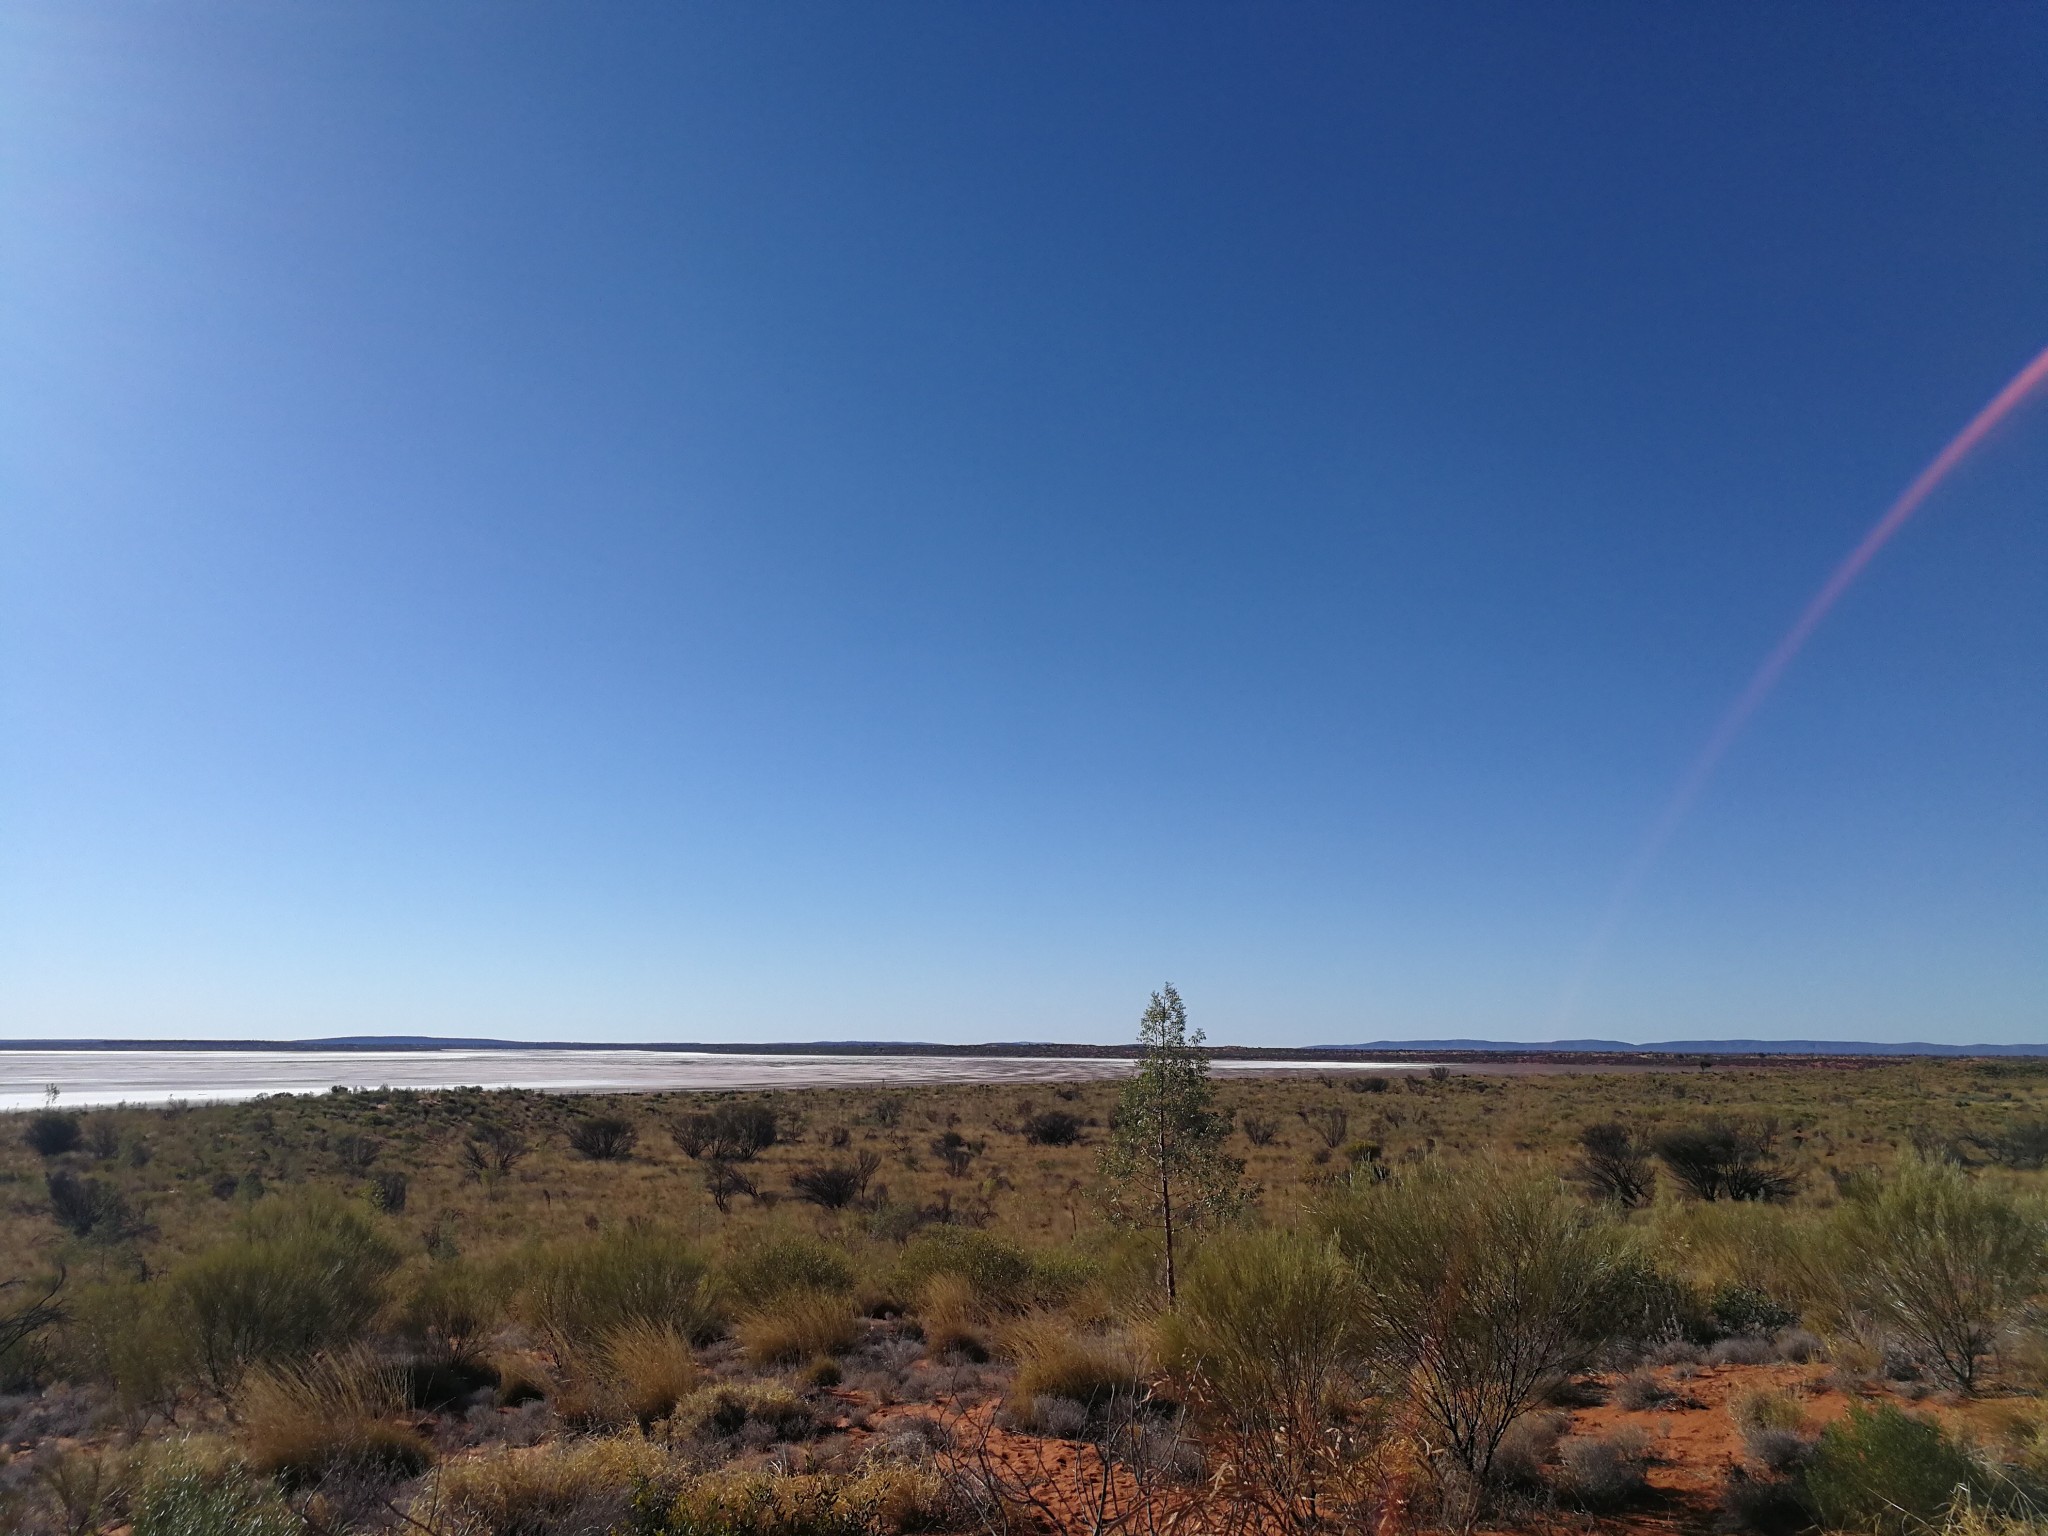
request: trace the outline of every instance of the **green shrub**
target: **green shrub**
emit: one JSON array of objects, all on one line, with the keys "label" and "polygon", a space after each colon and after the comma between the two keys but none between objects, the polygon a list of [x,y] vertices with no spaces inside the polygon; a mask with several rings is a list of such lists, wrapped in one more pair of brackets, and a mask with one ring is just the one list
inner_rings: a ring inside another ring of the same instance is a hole
[{"label": "green shrub", "polygon": [[995,1309],[1021,1311],[1031,1303],[1037,1272],[1030,1254],[1019,1245],[982,1231],[947,1227],[925,1232],[911,1242],[897,1265],[897,1289],[904,1295],[919,1296],[931,1279],[943,1275],[959,1277],[981,1305]]},{"label": "green shrub", "polygon": [[1218,1471],[1215,1491],[1235,1527],[1306,1533],[1350,1526],[1371,1528],[1365,1505],[1374,1490],[1379,1432],[1367,1382],[1372,1342],[1364,1296],[1353,1272],[1333,1247],[1302,1234],[1274,1233],[1234,1237],[1210,1245],[1191,1266],[1176,1309],[1159,1320],[1156,1343],[1175,1393],[1188,1403]]},{"label": "green shrub", "polygon": [[523,1299],[528,1316],[543,1330],[588,1348],[606,1335],[635,1322],[671,1327],[698,1344],[716,1337],[722,1325],[708,1282],[708,1266],[700,1253],[676,1234],[655,1226],[621,1228],[597,1237],[562,1243],[535,1255]]},{"label": "green shrub", "polygon": [[1856,1298],[1907,1336],[1960,1391],[1974,1392],[1982,1363],[1998,1336],[2048,1280],[2048,1230],[2039,1216],[1950,1163],[1908,1155],[1887,1181],[1853,1183],[1838,1213],[1843,1252],[1850,1256],[1848,1283]]},{"label": "green shrub", "polygon": [[83,1139],[80,1122],[76,1116],[53,1112],[37,1113],[31,1117],[23,1134],[24,1142],[40,1156],[47,1158],[74,1151],[81,1145]]},{"label": "green shrub", "polygon": [[1033,1428],[1044,1429],[1037,1421],[1043,1399],[1058,1399],[1091,1411],[1103,1409],[1116,1397],[1135,1397],[1143,1390],[1145,1378],[1143,1358],[1127,1339],[1082,1334],[1058,1317],[1039,1315],[1015,1324],[1004,1337],[1005,1349],[1018,1363],[1010,1392],[1009,1409],[1015,1418]]},{"label": "green shrub", "polygon": [[787,1234],[744,1249],[727,1261],[722,1274],[726,1288],[742,1306],[756,1309],[786,1292],[803,1290],[836,1293],[852,1292],[857,1281],[854,1268],[842,1251],[815,1238]]},{"label": "green shrub", "polygon": [[660,1536],[896,1536],[948,1528],[950,1510],[943,1481],[929,1469],[877,1462],[855,1476],[783,1473],[760,1470],[723,1470],[689,1480],[675,1496],[659,1529]]},{"label": "green shrub", "polygon": [[136,1499],[132,1536],[301,1536],[305,1526],[268,1481],[255,1478],[239,1464],[208,1468],[189,1455],[177,1455],[145,1480]]},{"label": "green shrub", "polygon": [[1469,1472],[1484,1477],[1504,1433],[1558,1376],[1580,1367],[1616,1323],[1608,1304],[1626,1249],[1602,1216],[1566,1195],[1554,1181],[1516,1176],[1482,1165],[1450,1171],[1433,1164],[1388,1182],[1340,1191],[1317,1208],[1316,1219],[1356,1267],[1371,1325],[1390,1365],[1414,1374],[1418,1405],[1453,1458]]},{"label": "green shrub", "polygon": [[216,1391],[226,1391],[251,1364],[287,1361],[353,1343],[383,1304],[385,1279],[397,1265],[397,1255],[366,1213],[325,1191],[307,1191],[295,1197],[262,1201],[243,1218],[236,1236],[179,1264],[168,1276],[166,1302],[171,1320],[183,1330],[198,1369]]},{"label": "green shrub", "polygon": [[1934,1421],[1909,1415],[1888,1403],[1872,1409],[1853,1403],[1847,1416],[1828,1427],[1822,1435],[1806,1474],[1807,1491],[1823,1524],[1830,1529],[1877,1533],[1881,1536],[1911,1536],[1938,1523],[1961,1494],[1967,1496],[1985,1487],[1979,1469]]},{"label": "green shrub", "polygon": [[670,1422],[673,1431],[681,1436],[711,1439],[734,1436],[751,1424],[760,1424],[782,1440],[804,1440],[816,1432],[818,1425],[814,1414],[801,1398],[784,1387],[757,1383],[721,1383],[700,1388],[678,1404]]}]

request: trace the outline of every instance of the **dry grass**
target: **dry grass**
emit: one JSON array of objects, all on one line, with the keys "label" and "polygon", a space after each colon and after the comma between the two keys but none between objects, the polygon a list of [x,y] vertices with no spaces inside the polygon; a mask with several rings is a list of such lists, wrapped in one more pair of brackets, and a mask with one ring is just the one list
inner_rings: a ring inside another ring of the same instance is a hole
[{"label": "dry grass", "polygon": [[401,1417],[405,1410],[404,1383],[396,1370],[360,1350],[315,1358],[300,1365],[259,1370],[244,1381],[240,1399],[242,1435],[250,1466],[260,1473],[278,1476],[288,1487],[315,1484],[342,1470],[394,1480],[418,1474],[432,1462],[431,1448]]},{"label": "dry grass", "polygon": [[639,1321],[614,1331],[604,1339],[601,1352],[626,1412],[643,1427],[672,1413],[676,1405],[696,1387],[699,1373],[688,1342],[673,1329]]},{"label": "dry grass", "polygon": [[956,1354],[983,1360],[988,1354],[985,1317],[976,1289],[966,1276],[942,1272],[925,1281],[918,1295],[916,1315],[929,1350],[935,1357]]},{"label": "dry grass", "polygon": [[823,1356],[837,1356],[852,1348],[859,1338],[859,1326],[852,1301],[844,1295],[818,1290],[799,1290],[784,1293],[740,1320],[734,1331],[751,1363],[758,1365],[788,1364]]},{"label": "dry grass", "polygon": [[528,1536],[532,1533],[607,1529],[627,1518],[636,1486],[661,1486],[678,1478],[673,1460],[655,1444],[633,1435],[560,1443],[530,1451],[499,1451],[447,1465],[436,1473],[420,1504],[443,1528],[483,1536]]}]

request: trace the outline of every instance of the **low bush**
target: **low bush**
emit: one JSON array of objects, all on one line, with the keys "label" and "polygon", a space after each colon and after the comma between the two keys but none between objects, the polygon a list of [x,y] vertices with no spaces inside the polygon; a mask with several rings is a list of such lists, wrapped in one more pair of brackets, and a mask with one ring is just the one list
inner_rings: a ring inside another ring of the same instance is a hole
[{"label": "low bush", "polygon": [[1158,1321],[1157,1348],[1176,1395],[1188,1404],[1214,1467],[1209,1492],[1233,1523],[1248,1529],[1272,1528],[1302,1536],[1332,1527],[1373,1526],[1373,1505],[1379,1491],[1380,1422],[1368,1381],[1374,1335],[1357,1276],[1333,1248],[1300,1233],[1229,1237],[1208,1247],[1190,1267],[1178,1308]]},{"label": "low bush", "polygon": [[1738,1465],[1729,1469],[1720,1492],[1721,1528],[1733,1531],[1753,1533],[1757,1536],[1791,1536],[1813,1528],[1813,1514],[1800,1483],[1784,1477],[1759,1477]]},{"label": "low bush", "polygon": [[693,1342],[707,1342],[721,1331],[722,1322],[708,1282],[709,1266],[698,1250],[671,1231],[653,1226],[626,1226],[596,1237],[560,1243],[533,1256],[520,1307],[537,1326],[586,1350],[620,1329],[636,1323],[672,1328]]},{"label": "low bush", "polygon": [[1901,1331],[1961,1392],[1974,1392],[1983,1362],[1999,1336],[2048,1280],[2048,1229],[2037,1214],[1948,1162],[1907,1156],[1888,1180],[1852,1182],[1838,1213],[1843,1252],[1851,1257],[1849,1288],[1861,1303]]},{"label": "low bush", "polygon": [[1638,1429],[1624,1428],[1604,1437],[1576,1436],[1564,1440],[1558,1449],[1558,1490],[1580,1508],[1598,1512],[1618,1509],[1640,1496],[1646,1488],[1647,1439]]},{"label": "low bush", "polygon": [[784,1387],[754,1383],[744,1384],[722,1383],[699,1388],[678,1405],[670,1421],[672,1431],[680,1436],[703,1439],[735,1438],[757,1426],[771,1442],[809,1439],[818,1430],[817,1418],[800,1397]]},{"label": "low bush", "polygon": [[1035,1146],[1069,1146],[1077,1142],[1081,1137],[1082,1123],[1079,1117],[1065,1111],[1047,1110],[1031,1115],[1021,1127],[1025,1140]]},{"label": "low bush", "polygon": [[1650,1164],[1650,1148],[1644,1139],[1626,1126],[1614,1121],[1586,1126],[1579,1134],[1580,1156],[1571,1173],[1595,1197],[1630,1209],[1647,1204],[1654,1192],[1655,1176]]},{"label": "low bush", "polygon": [[572,1148],[587,1158],[599,1161],[623,1160],[629,1156],[637,1142],[638,1132],[628,1120],[614,1116],[598,1116],[580,1120],[571,1128],[568,1139]]},{"label": "low bush", "polygon": [[76,1116],[46,1111],[31,1116],[23,1132],[23,1141],[41,1157],[50,1158],[77,1150],[83,1142],[81,1123]]},{"label": "low bush", "polygon": [[741,1306],[758,1307],[787,1292],[801,1290],[838,1293],[852,1292],[857,1280],[854,1268],[842,1250],[814,1238],[798,1235],[779,1236],[741,1250],[726,1262],[722,1272],[724,1285]]},{"label": "low bush", "polygon": [[1816,1512],[1829,1529],[1873,1532],[1880,1536],[1910,1536],[1939,1521],[1958,1498],[1984,1488],[1984,1478],[1972,1461],[1933,1420],[1908,1415],[1888,1402],[1873,1409],[1853,1403],[1847,1415],[1827,1428],[1815,1448],[1806,1475],[1806,1486]]},{"label": "low bush", "polygon": [[740,1319],[734,1330],[749,1360],[758,1365],[788,1364],[820,1356],[838,1355],[853,1347],[860,1334],[853,1304],[844,1293],[804,1289],[784,1292]]},{"label": "low bush", "polygon": [[59,1169],[47,1175],[46,1186],[52,1215],[58,1224],[78,1238],[105,1242],[118,1241],[132,1233],[134,1225],[127,1203],[118,1189],[108,1181]]},{"label": "low bush", "polygon": [[1739,1432],[1745,1435],[1758,1430],[1800,1431],[1807,1426],[1807,1415],[1801,1404],[1788,1393],[1767,1387],[1739,1391],[1730,1400],[1728,1412]]},{"label": "low bush", "polygon": [[1000,1311],[1022,1311],[1033,1302],[1037,1273],[1032,1256],[1018,1244],[985,1232],[941,1227],[919,1235],[908,1244],[896,1267],[897,1288],[901,1294],[921,1298],[928,1280],[940,1275],[956,1276],[963,1283],[977,1305]]},{"label": "low bush", "polygon": [[1239,1119],[1239,1128],[1251,1145],[1262,1148],[1271,1145],[1278,1135],[1279,1120],[1246,1112]]},{"label": "low bush", "polygon": [[656,1498],[680,1485],[681,1477],[672,1459],[653,1443],[636,1435],[559,1442],[531,1451],[500,1450],[445,1465],[436,1472],[422,1503],[441,1517],[446,1528],[476,1536],[571,1536],[631,1528],[636,1500]]},{"label": "low bush", "polygon": [[1017,1362],[1009,1399],[1010,1413],[1021,1422],[1031,1426],[1038,1405],[1045,1400],[1062,1400],[1076,1404],[1086,1412],[1101,1410],[1116,1396],[1134,1397],[1143,1389],[1145,1378],[1143,1355],[1128,1338],[1083,1334],[1058,1317],[1042,1315],[1020,1321],[1005,1332],[1004,1351]]},{"label": "low bush", "polygon": [[1337,1191],[1318,1208],[1315,1219],[1354,1264],[1367,1316],[1384,1360],[1415,1378],[1419,1407],[1455,1463],[1482,1482],[1500,1438],[1556,1378],[1582,1367],[1616,1323],[1610,1299],[1626,1252],[1614,1230],[1555,1183],[1478,1166],[1453,1172],[1427,1165],[1392,1181]]},{"label": "low bush", "polygon": [[505,1317],[507,1301],[502,1277],[481,1267],[458,1259],[435,1264],[416,1277],[405,1293],[397,1318],[400,1331],[430,1359],[456,1363],[474,1360]]},{"label": "low bush", "polygon": [[790,1175],[790,1185],[799,1199],[827,1210],[838,1210],[854,1204],[864,1198],[870,1182],[881,1166],[880,1155],[872,1151],[864,1150],[851,1159],[809,1166]]},{"label": "low bush", "polygon": [[752,1160],[778,1140],[778,1124],[775,1110],[757,1101],[727,1101],[716,1106],[711,1112],[685,1115],[671,1126],[672,1138],[680,1150],[693,1160],[707,1154],[721,1162],[744,1162]]},{"label": "low bush", "polygon": [[1630,1411],[1646,1411],[1660,1408],[1673,1401],[1675,1394],[1663,1386],[1649,1372],[1640,1370],[1626,1374],[1614,1388],[1613,1401],[1620,1408]]},{"label": "low bush", "polygon": [[253,1470],[280,1478],[287,1488],[312,1486],[342,1471],[389,1482],[417,1475],[432,1462],[431,1449],[412,1427],[397,1421],[408,1407],[405,1381],[400,1371],[357,1350],[295,1364],[257,1370],[245,1382],[239,1395],[244,1441]]},{"label": "low bush", "polygon": [[366,1213],[326,1191],[308,1190],[295,1197],[263,1200],[241,1220],[236,1236],[175,1266],[165,1280],[170,1317],[188,1342],[198,1370],[216,1392],[227,1392],[250,1365],[286,1362],[354,1343],[383,1305],[386,1279],[397,1265],[397,1254]]},{"label": "low bush", "polygon": [[1781,1166],[1774,1152],[1775,1131],[1769,1124],[1748,1125],[1714,1122],[1675,1129],[1658,1138],[1655,1151],[1667,1170],[1686,1191],[1701,1200],[1778,1201],[1789,1199],[1797,1188],[1797,1179]]}]

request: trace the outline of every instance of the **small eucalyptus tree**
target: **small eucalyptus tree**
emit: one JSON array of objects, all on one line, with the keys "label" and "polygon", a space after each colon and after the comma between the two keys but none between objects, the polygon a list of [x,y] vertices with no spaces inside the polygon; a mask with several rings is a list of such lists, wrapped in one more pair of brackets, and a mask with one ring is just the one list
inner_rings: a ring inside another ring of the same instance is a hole
[{"label": "small eucalyptus tree", "polygon": [[1226,1155],[1223,1144],[1230,1130],[1229,1117],[1217,1112],[1202,1031],[1188,1032],[1186,1007],[1171,984],[1153,995],[1140,1023],[1141,1066],[1122,1092],[1100,1169],[1109,1218],[1122,1225],[1155,1227],[1162,1233],[1168,1307],[1178,1300],[1176,1241],[1181,1228],[1217,1225],[1240,1210],[1248,1197],[1242,1183],[1243,1161]]}]

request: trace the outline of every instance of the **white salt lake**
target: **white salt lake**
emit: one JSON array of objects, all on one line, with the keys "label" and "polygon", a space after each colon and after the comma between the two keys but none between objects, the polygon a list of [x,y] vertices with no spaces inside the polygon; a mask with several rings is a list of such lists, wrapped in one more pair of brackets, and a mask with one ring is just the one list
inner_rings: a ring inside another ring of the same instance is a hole
[{"label": "white salt lake", "polygon": [[[58,1107],[232,1100],[279,1093],[323,1093],[334,1087],[431,1089],[464,1086],[570,1092],[803,1088],[849,1085],[1100,1080],[1127,1076],[1137,1064],[1130,1058],[750,1054],[620,1049],[536,1050],[481,1049],[321,1051],[245,1050],[0,1050],[0,1112],[41,1108],[54,1085]],[[1212,1063],[1217,1076],[1416,1070],[1423,1063],[1221,1059]]]}]

